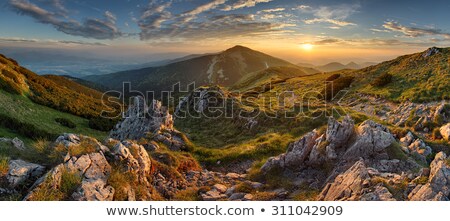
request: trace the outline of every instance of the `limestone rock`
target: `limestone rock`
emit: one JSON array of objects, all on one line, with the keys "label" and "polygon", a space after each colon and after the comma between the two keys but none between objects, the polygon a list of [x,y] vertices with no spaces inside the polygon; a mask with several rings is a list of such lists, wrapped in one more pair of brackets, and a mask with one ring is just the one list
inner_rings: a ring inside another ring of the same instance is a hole
[{"label": "limestone rock", "polygon": [[43,174],[46,168],[40,165],[31,163],[21,160],[11,160],[9,163],[9,169],[8,173],[6,177],[11,187],[15,187],[20,184],[24,183],[28,179],[37,177]]},{"label": "limestone rock", "polygon": [[446,154],[440,151],[435,157],[435,158],[430,165],[430,175],[427,183],[423,185],[419,185],[409,194],[408,199],[415,201],[420,201],[439,200],[439,201],[443,200],[448,201],[450,192],[450,166],[446,164],[448,160]]},{"label": "limestone rock", "polygon": [[125,114],[122,121],[118,123],[115,127],[110,133],[110,137],[122,141],[128,139],[137,140],[141,138],[146,136],[147,133],[156,133],[156,132],[164,129],[171,130],[173,129],[173,119],[166,108],[162,107],[161,102],[154,100],[151,107],[147,106],[145,99],[142,97],[138,96],[134,98],[134,101]]},{"label": "limestone rock", "polygon": [[445,125],[440,128],[440,132],[442,136],[445,140],[450,141],[450,123]]},{"label": "limestone rock", "polygon": [[394,137],[392,135],[387,128],[370,120],[367,120],[360,125],[357,129],[357,138],[354,144],[347,149],[345,153],[343,158],[347,160],[357,159],[361,157],[366,158],[383,151],[395,141]]},{"label": "limestone rock", "polygon": [[275,168],[282,168],[286,167],[295,168],[301,166],[310,153],[314,145],[318,135],[315,131],[314,131],[307,134],[299,140],[290,145],[286,153],[279,155],[280,156],[270,158],[261,168],[261,171],[266,173],[270,171]]},{"label": "limestone rock", "polygon": [[396,201],[392,194],[391,194],[387,188],[381,185],[377,185],[374,190],[375,191],[367,193],[363,195],[362,195],[360,200],[363,201]]},{"label": "limestone rock", "polygon": [[361,159],[360,161],[358,161],[349,169],[343,174],[340,175],[335,178],[334,182],[327,184],[320,194],[319,197],[320,200],[330,201],[345,200],[359,200],[359,198],[362,193],[363,188],[363,184],[365,180],[370,178],[366,167],[364,163]]},{"label": "limestone rock", "polygon": [[11,142],[13,146],[14,147],[19,150],[21,151],[25,151],[25,145],[23,141],[16,137],[15,138],[11,140]]}]

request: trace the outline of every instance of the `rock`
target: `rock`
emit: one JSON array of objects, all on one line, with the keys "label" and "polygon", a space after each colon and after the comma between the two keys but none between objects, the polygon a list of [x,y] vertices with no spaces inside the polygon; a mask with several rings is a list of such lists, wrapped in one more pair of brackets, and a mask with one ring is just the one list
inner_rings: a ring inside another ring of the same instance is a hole
[{"label": "rock", "polygon": [[215,189],[208,191],[204,194],[201,194],[202,199],[205,201],[215,201],[227,198],[227,195],[221,193]]},{"label": "rock", "polygon": [[94,153],[86,154],[79,157],[69,156],[69,160],[64,163],[58,165],[36,181],[34,185],[31,187],[32,191],[28,193],[24,200],[34,200],[35,196],[34,197],[35,192],[41,188],[49,188],[49,186],[55,189],[60,188],[63,173],[68,172],[80,177],[81,181],[81,184],[72,195],[73,200],[86,200],[90,201],[103,200],[113,200],[114,191],[113,187],[107,185],[107,180],[111,171],[111,167],[101,151]]},{"label": "rock", "polygon": [[269,158],[269,160],[261,167],[261,171],[265,174],[275,168],[285,168],[283,167],[297,168],[303,164],[305,160],[308,156],[313,148],[318,135],[315,131],[314,131],[307,134],[299,140],[290,145],[286,153],[280,155],[276,157]]},{"label": "rock", "polygon": [[434,47],[432,47],[428,49],[423,53],[422,57],[423,56],[425,58],[432,56],[439,53],[440,52],[438,48]]},{"label": "rock", "polygon": [[441,201],[443,200],[448,201],[450,192],[450,166],[446,164],[448,160],[446,154],[440,151],[435,157],[435,158],[430,165],[430,175],[428,181],[425,185],[419,185],[409,194],[408,198],[413,201],[431,201],[429,200],[437,201],[435,200]]},{"label": "rock", "polygon": [[66,133],[64,133],[64,134],[58,137],[55,142],[57,144],[61,144],[65,146],[67,148],[73,146],[79,145],[81,140],[80,137],[74,134]]},{"label": "rock", "polygon": [[13,146],[14,147],[19,150],[21,151],[25,151],[25,145],[23,141],[16,137],[15,138],[11,140],[11,142]]},{"label": "rock", "polygon": [[415,139],[413,134],[409,131],[406,136],[400,139],[400,144],[403,146],[408,147]]},{"label": "rock", "polygon": [[226,193],[227,189],[228,189],[225,185],[219,184],[215,184],[213,187],[213,189],[217,190],[218,192],[222,194],[225,193]]},{"label": "rock", "polygon": [[377,185],[375,188],[375,190],[366,194],[362,195],[360,200],[363,201],[396,201],[392,194],[391,194],[387,188],[381,185]]},{"label": "rock", "polygon": [[122,161],[128,171],[134,174],[138,174],[138,182],[147,182],[147,177],[151,170],[151,161],[149,156],[147,152],[143,146],[130,141],[123,141],[125,142],[120,142],[115,145],[112,149],[112,153],[115,155],[118,160]]},{"label": "rock", "polygon": [[416,139],[415,141],[411,143],[408,147],[409,153],[414,156],[418,159],[425,163],[426,163],[426,157],[432,153],[432,151],[431,147],[427,146],[425,142],[424,141],[420,139]]},{"label": "rock", "polygon": [[35,178],[43,174],[46,168],[40,165],[31,163],[21,160],[11,160],[9,163],[9,169],[8,173],[6,177],[8,181],[10,186],[14,188],[15,187],[20,184],[24,183],[26,181],[31,178]]},{"label": "rock", "polygon": [[344,173],[336,177],[332,183],[328,183],[322,191],[319,196],[319,200],[329,201],[346,200],[359,200],[362,193],[364,180],[368,179],[370,178],[367,170],[363,161],[361,160],[356,162],[353,166]]},{"label": "rock", "polygon": [[87,181],[83,181],[80,188],[74,193],[73,192],[72,198],[77,201],[112,201],[113,199],[114,193],[115,191],[113,187],[109,186],[107,186],[105,181],[103,180],[95,179],[97,180]]},{"label": "rock", "polygon": [[355,143],[347,149],[343,157],[347,161],[360,158],[360,157],[365,158],[372,156],[383,151],[395,141],[394,137],[392,135],[387,128],[370,120],[367,120],[358,127],[356,132],[357,136]]},{"label": "rock", "polygon": [[156,142],[152,141],[151,142],[143,145],[146,150],[149,151],[155,151],[161,148],[159,146]]},{"label": "rock", "polygon": [[227,199],[231,201],[241,200],[245,197],[243,196],[246,196],[246,193],[234,193]]},{"label": "rock", "polygon": [[245,201],[252,201],[254,197],[252,194],[246,194],[243,198],[242,200]]},{"label": "rock", "polygon": [[159,131],[164,130],[173,130],[173,119],[166,108],[162,107],[161,102],[153,100],[151,107],[147,106],[145,99],[140,96],[136,96],[138,97],[134,97],[134,101],[125,114],[123,118],[114,128],[110,133],[110,137],[118,140],[123,141],[128,139],[137,140],[146,136],[147,133],[151,133],[155,134]]},{"label": "rock", "polygon": [[450,123],[445,125],[440,128],[440,132],[442,136],[445,140],[450,141]]},{"label": "rock", "polygon": [[326,133],[326,139],[334,149],[340,147],[345,144],[346,144],[350,137],[353,135],[354,131],[354,121],[349,117],[351,116],[346,116],[341,123],[337,121],[332,117],[330,117],[328,121],[328,125]]}]

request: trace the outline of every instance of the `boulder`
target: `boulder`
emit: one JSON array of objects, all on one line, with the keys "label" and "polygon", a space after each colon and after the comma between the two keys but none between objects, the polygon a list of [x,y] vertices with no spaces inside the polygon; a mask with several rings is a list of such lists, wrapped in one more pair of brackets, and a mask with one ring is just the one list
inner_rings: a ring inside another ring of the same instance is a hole
[{"label": "boulder", "polygon": [[442,136],[445,140],[450,141],[450,123],[445,125],[440,128],[440,132]]},{"label": "boulder", "polygon": [[10,186],[14,188],[15,187],[20,184],[21,184],[30,179],[38,177],[44,173],[45,169],[46,168],[40,165],[31,163],[21,160],[11,160],[9,163],[9,169],[8,173],[6,177],[8,181]]},{"label": "boulder", "polygon": [[11,142],[14,148],[15,148],[21,151],[25,151],[25,145],[23,141],[16,137],[15,138],[11,140]]},{"label": "boulder", "polygon": [[392,194],[391,194],[387,188],[381,185],[377,185],[373,191],[365,194],[361,196],[360,200],[363,201],[396,201]]},{"label": "boulder", "polygon": [[336,121],[333,117],[330,117],[328,121],[328,125],[326,133],[326,141],[331,144],[330,145],[333,149],[336,148],[340,147],[348,142],[349,138],[353,135],[354,131],[354,121],[349,117],[351,116],[347,116],[342,120],[344,121],[340,122]]},{"label": "boulder", "polygon": [[215,189],[222,194],[225,193],[226,193],[227,189],[228,189],[225,185],[221,184],[215,184],[213,187],[213,189]]},{"label": "boulder", "polygon": [[367,120],[360,125],[357,129],[356,133],[357,137],[355,142],[347,149],[343,157],[344,159],[348,161],[360,158],[367,158],[383,151],[395,141],[393,136],[387,128],[370,120]]},{"label": "boulder", "polygon": [[28,193],[24,200],[34,200],[34,193],[41,188],[48,188],[49,186],[55,189],[59,189],[62,181],[62,175],[64,172],[68,172],[80,177],[81,181],[81,184],[72,195],[72,200],[85,200],[89,201],[106,200],[113,200],[114,188],[106,184],[111,171],[111,167],[102,152],[97,152],[95,153],[86,154],[79,157],[72,156],[68,156],[66,162],[58,165],[36,181],[35,184],[31,187],[32,191]]},{"label": "boulder", "polygon": [[417,185],[414,189],[409,195],[408,198],[413,201],[441,201],[443,200],[448,201],[450,192],[450,168],[446,154],[440,151],[435,157],[435,158],[430,165],[430,173],[427,184],[421,185]]},{"label": "boulder", "polygon": [[363,160],[359,160],[343,174],[337,176],[332,183],[328,183],[322,191],[319,196],[319,200],[329,201],[346,200],[359,200],[362,193],[363,188],[363,184],[366,180],[370,179],[368,172]]},{"label": "boulder", "polygon": [[275,168],[282,168],[287,167],[297,169],[303,164],[305,160],[309,155],[311,151],[315,144],[316,138],[317,140],[318,134],[314,131],[309,133],[304,136],[299,140],[290,145],[286,153],[280,155],[276,157],[269,158],[269,160],[261,167],[261,171],[265,174]]}]

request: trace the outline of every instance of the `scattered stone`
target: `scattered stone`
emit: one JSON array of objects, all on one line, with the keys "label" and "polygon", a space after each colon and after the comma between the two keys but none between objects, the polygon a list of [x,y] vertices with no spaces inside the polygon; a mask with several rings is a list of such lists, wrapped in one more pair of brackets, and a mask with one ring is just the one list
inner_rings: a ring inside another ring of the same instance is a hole
[{"label": "scattered stone", "polygon": [[15,187],[18,185],[23,183],[29,179],[35,178],[43,174],[46,168],[40,165],[31,163],[21,160],[11,160],[9,163],[9,170],[7,175],[7,179],[11,187]]},{"label": "scattered stone", "polygon": [[224,185],[220,184],[215,184],[213,187],[214,189],[218,191],[218,192],[222,194],[226,192],[228,188]]}]

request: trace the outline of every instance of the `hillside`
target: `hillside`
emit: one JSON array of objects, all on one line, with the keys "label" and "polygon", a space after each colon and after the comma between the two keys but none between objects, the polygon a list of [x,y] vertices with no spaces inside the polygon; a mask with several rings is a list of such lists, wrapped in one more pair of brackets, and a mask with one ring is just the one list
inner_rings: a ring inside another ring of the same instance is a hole
[{"label": "hillside", "polygon": [[[450,98],[450,48],[431,48],[423,52],[402,56],[390,61],[387,61],[377,65],[351,72],[350,75],[355,76],[355,81],[352,85],[354,86],[354,90],[364,93],[384,97],[394,101],[406,101],[421,102],[441,100]],[[374,86],[373,83],[378,77],[378,81],[382,77],[392,75],[391,79],[387,81],[385,85]]]},{"label": "hillside", "polygon": [[[294,67],[296,66],[288,62],[242,46],[236,46],[220,53],[201,56],[173,63],[160,67],[152,67],[136,70],[125,71],[101,76],[90,76],[83,79],[98,83],[114,89],[122,88],[122,82],[131,82],[132,88],[142,91],[152,90],[158,91],[171,89],[173,84],[179,82],[184,86],[190,83],[195,82],[197,86],[202,85],[215,84],[219,84],[223,86],[230,86],[237,82],[250,73],[260,71],[270,67],[287,66]],[[314,70],[305,68],[308,73],[316,72]]]},{"label": "hillside", "polygon": [[102,93],[81,85],[73,81],[68,80],[62,77],[52,76],[40,76],[21,66],[14,59],[9,59],[2,55],[0,55],[0,89],[1,89],[10,93],[24,96],[36,103],[56,109],[61,111],[88,118],[98,117],[105,108],[102,103],[101,96]]},{"label": "hillside", "polygon": [[306,67],[310,68],[319,72],[331,72],[343,70],[347,69],[354,70],[355,70],[368,67],[374,65],[378,64],[373,62],[368,62],[360,63],[350,62],[347,64],[343,64],[339,62],[332,62],[324,65],[319,66],[311,65],[313,64],[301,63],[296,64],[299,66]]},{"label": "hillside", "polygon": [[0,55],[0,128],[0,137],[3,136],[11,137],[12,135],[26,139],[53,139],[62,133],[70,132],[81,133],[100,138],[106,136],[105,132],[97,131],[103,124],[106,124],[110,120],[98,120],[102,110],[109,110],[102,105],[102,93],[93,89],[86,87],[64,77],[58,76],[40,76],[22,67],[14,60]]}]

